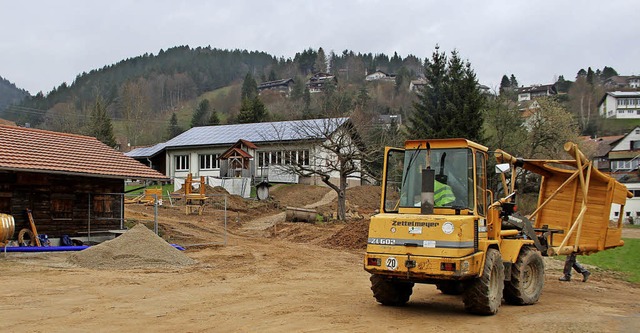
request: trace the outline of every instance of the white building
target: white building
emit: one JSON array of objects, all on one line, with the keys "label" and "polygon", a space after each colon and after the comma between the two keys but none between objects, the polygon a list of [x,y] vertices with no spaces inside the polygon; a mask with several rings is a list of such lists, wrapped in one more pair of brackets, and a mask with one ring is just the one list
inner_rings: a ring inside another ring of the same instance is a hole
[{"label": "white building", "polygon": [[[612,147],[607,155],[610,165],[610,174],[626,186],[628,190],[635,195],[631,198],[627,199],[624,209],[625,213],[625,223],[631,218],[640,223],[640,176],[639,172],[640,168],[640,127],[636,127],[620,139],[612,143]],[[619,217],[619,207],[612,207],[611,219],[616,221]]]},{"label": "white building", "polygon": [[[241,182],[244,189],[253,181],[265,180],[278,183],[300,183],[322,185],[322,181],[317,177],[302,177],[292,171],[291,165],[296,164],[312,168],[322,168],[335,163],[336,157],[322,148],[322,144],[340,135],[347,137],[344,133],[351,127],[349,118],[328,118],[321,119],[194,127],[170,140],[152,147],[140,148],[129,151],[126,155],[162,172],[179,186],[190,173],[195,179],[202,176],[207,179],[207,184],[214,186],[222,186],[233,192],[223,184],[231,182]],[[360,185],[360,173],[350,175],[348,181],[349,185]],[[330,172],[331,181],[337,183],[340,175],[336,172]],[[248,195],[247,191],[242,193]]]},{"label": "white building", "polygon": [[555,85],[551,84],[545,85],[534,85],[527,87],[516,88],[516,92],[518,93],[518,102],[529,101],[539,97],[549,96],[558,94]]},{"label": "white building", "polygon": [[640,92],[636,91],[613,91],[605,93],[598,106],[599,114],[606,118],[629,119],[636,119],[640,118]]}]

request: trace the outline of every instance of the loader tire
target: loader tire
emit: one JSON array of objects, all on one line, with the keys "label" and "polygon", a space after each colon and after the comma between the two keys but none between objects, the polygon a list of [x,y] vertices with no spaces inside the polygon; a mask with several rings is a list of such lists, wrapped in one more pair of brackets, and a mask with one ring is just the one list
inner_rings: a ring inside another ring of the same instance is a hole
[{"label": "loader tire", "polygon": [[505,281],[504,299],[508,304],[519,305],[528,305],[536,303],[541,295],[544,283],[544,264],[543,259],[539,251],[527,246],[522,248],[516,262],[512,267],[511,281]]},{"label": "loader tire", "polygon": [[464,290],[464,286],[462,282],[456,281],[444,281],[446,282],[442,282],[436,283],[436,285],[437,289],[441,291],[443,294],[450,295],[460,295],[462,294]]},{"label": "loader tire", "polygon": [[470,282],[468,286],[464,291],[463,296],[464,306],[466,311],[474,314],[485,315],[493,315],[497,313],[503,297],[504,281],[504,268],[499,250],[489,248],[487,251],[483,272],[481,276]]},{"label": "loader tire", "polygon": [[403,282],[387,279],[379,275],[374,275],[370,276],[371,285],[372,283],[371,290],[373,291],[373,295],[376,300],[383,305],[390,306],[401,306],[406,304],[411,296],[414,283],[410,282]]}]

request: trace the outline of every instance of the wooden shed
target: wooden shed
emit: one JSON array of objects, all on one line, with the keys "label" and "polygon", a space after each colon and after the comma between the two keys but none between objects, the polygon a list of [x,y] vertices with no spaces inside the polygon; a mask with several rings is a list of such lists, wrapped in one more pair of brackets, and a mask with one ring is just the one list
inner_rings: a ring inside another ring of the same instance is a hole
[{"label": "wooden shed", "polygon": [[12,215],[15,219],[15,231],[29,227],[26,211],[31,210],[39,233],[54,237],[64,235],[77,236],[87,233],[88,229],[97,230],[119,229],[123,220],[125,179],[133,179],[151,181],[168,181],[164,175],[111,148],[92,137],[12,126],[0,125],[0,212]]}]

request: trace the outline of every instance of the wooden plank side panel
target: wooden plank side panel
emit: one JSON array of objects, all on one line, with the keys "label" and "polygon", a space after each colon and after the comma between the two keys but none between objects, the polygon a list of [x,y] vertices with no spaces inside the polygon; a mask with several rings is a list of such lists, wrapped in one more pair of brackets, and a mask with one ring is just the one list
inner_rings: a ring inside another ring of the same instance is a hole
[{"label": "wooden plank side panel", "polygon": [[[72,235],[87,231],[90,219],[97,219],[96,226],[104,230],[119,228],[122,215],[121,195],[106,195],[109,199],[103,199],[100,204],[94,205],[95,198],[101,193],[124,193],[124,182],[120,179],[77,177],[65,175],[56,175],[25,173],[18,173],[12,176],[5,174],[0,174],[0,178],[10,181],[3,184],[3,193],[10,193],[10,196],[4,195],[3,206],[8,206],[9,214],[14,216],[16,224],[16,236],[20,229],[29,227],[29,223],[26,217],[26,210],[30,208],[39,234],[46,234],[50,237],[59,237],[64,234]],[[89,212],[94,206],[103,208],[97,213]],[[109,206],[104,208],[107,201]]]}]

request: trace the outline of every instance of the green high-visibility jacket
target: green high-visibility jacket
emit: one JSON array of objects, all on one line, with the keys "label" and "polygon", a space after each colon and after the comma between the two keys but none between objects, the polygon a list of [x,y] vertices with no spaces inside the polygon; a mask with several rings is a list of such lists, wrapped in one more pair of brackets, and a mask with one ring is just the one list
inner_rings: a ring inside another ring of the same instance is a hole
[{"label": "green high-visibility jacket", "polygon": [[450,204],[455,200],[455,196],[452,191],[451,187],[445,184],[435,181],[434,192],[434,205],[437,207],[441,207],[446,206]]}]

